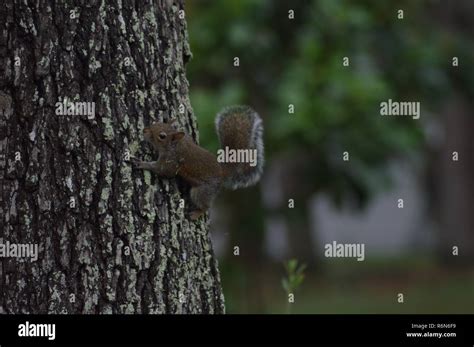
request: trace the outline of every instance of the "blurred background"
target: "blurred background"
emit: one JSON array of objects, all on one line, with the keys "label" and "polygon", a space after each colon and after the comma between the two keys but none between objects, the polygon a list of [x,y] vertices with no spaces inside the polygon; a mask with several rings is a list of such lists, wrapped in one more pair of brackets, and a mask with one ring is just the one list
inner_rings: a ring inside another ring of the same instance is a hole
[{"label": "blurred background", "polygon": [[[215,152],[219,148],[213,124],[215,115],[224,105],[248,104],[259,112],[265,123],[266,171],[260,185],[249,189],[224,193],[219,196],[212,211],[211,232],[219,262],[228,313],[474,313],[474,113],[474,2],[470,0],[442,1],[234,0],[187,0],[186,11],[189,37],[193,58],[187,67],[192,104],[199,124],[201,144]],[[380,116],[380,102],[388,100],[421,102],[421,118]],[[324,258],[324,244],[333,242],[365,244],[365,261],[359,262],[352,258]],[[294,303],[288,303],[289,292],[294,293]],[[404,294],[404,303],[398,303],[398,293]],[[349,57],[349,66],[343,66],[343,57]],[[349,153],[349,161],[343,161],[344,151]],[[239,57],[239,66],[234,66],[234,57]],[[403,199],[403,208],[399,208],[399,199]],[[295,208],[289,208],[291,198]]]}]

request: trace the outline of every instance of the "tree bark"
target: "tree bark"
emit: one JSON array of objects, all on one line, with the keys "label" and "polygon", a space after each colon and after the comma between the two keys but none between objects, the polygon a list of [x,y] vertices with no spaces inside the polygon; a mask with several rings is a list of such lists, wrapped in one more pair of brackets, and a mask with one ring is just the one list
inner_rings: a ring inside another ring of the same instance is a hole
[{"label": "tree bark", "polygon": [[[471,83],[465,68],[469,69],[466,59],[461,54],[459,67],[452,67],[448,70],[453,87],[452,93],[447,94],[441,109],[441,124],[444,131],[443,142],[437,152],[438,159],[434,164],[436,168],[435,181],[435,194],[437,194],[438,200],[435,207],[440,225],[438,252],[439,259],[446,265],[457,265],[470,266],[474,259],[474,216],[472,212],[474,204],[474,141],[472,135],[474,124],[472,113],[473,108]],[[447,2],[440,6],[434,6],[434,20],[458,38],[470,38],[474,29],[471,15],[474,9],[474,2],[467,0],[454,2]],[[453,151],[458,153],[458,161],[453,161]],[[453,247],[458,247],[458,255],[453,255]]]},{"label": "tree bark", "polygon": [[[474,124],[471,111],[472,107],[468,100],[460,93],[450,97],[446,102],[442,111],[442,123],[445,130],[445,139],[439,154],[437,175],[439,192],[438,211],[441,228],[438,252],[440,259],[446,264],[453,264],[470,265],[474,259],[474,220],[472,212],[474,204],[474,184],[473,180],[474,172],[473,156],[474,144],[472,137],[472,131]],[[453,161],[453,152],[457,152],[459,156],[458,161]],[[458,256],[453,256],[453,246],[458,248]]]},{"label": "tree bark", "polygon": [[[142,143],[143,126],[157,119],[178,118],[178,125],[197,139],[196,123],[188,96],[188,85],[184,68],[191,55],[187,40],[186,23],[182,17],[183,1],[99,0],[71,1],[27,1],[5,0],[0,10],[0,242],[38,244],[40,257],[35,262],[25,258],[0,258],[0,313],[224,313],[224,305],[219,274],[209,235],[207,221],[191,222],[180,207],[180,200],[189,201],[185,187],[174,180],[162,180],[145,171],[135,170],[128,159],[129,154],[148,159],[153,157],[151,149]],[[70,101],[95,102],[95,115],[57,115],[57,106],[65,97]]]}]

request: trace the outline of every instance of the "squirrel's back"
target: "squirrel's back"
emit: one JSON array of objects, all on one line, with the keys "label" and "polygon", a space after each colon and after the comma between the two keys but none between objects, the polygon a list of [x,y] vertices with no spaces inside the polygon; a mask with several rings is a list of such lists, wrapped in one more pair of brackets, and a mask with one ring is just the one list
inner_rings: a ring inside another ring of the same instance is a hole
[{"label": "squirrel's back", "polygon": [[[263,131],[263,124],[259,115],[251,108],[247,106],[230,106],[221,110],[218,114],[215,121],[216,129],[221,145],[221,151],[228,155],[225,161],[221,164],[226,174],[224,181],[224,185],[228,188],[233,189],[241,188],[250,186],[258,182],[263,172],[264,158]],[[242,163],[242,159],[247,159],[243,162]]]}]

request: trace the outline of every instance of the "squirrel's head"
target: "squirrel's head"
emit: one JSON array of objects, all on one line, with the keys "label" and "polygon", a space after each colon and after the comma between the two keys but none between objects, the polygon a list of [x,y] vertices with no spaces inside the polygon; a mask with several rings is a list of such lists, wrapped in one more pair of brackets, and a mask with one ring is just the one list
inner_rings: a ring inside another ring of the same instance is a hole
[{"label": "squirrel's head", "polygon": [[166,148],[177,143],[185,136],[184,132],[176,130],[172,125],[172,123],[167,123],[157,122],[149,126],[144,128],[143,132],[145,140],[149,142],[154,146],[155,150],[159,150],[161,148]]}]

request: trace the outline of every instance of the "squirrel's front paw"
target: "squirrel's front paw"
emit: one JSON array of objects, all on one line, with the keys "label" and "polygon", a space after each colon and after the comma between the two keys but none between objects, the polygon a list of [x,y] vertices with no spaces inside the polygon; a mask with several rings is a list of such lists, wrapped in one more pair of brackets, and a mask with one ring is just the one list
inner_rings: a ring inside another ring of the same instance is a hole
[{"label": "squirrel's front paw", "polygon": [[136,157],[132,156],[130,156],[130,161],[132,164],[134,166],[138,168],[142,168],[143,164],[143,161],[142,161]]}]

